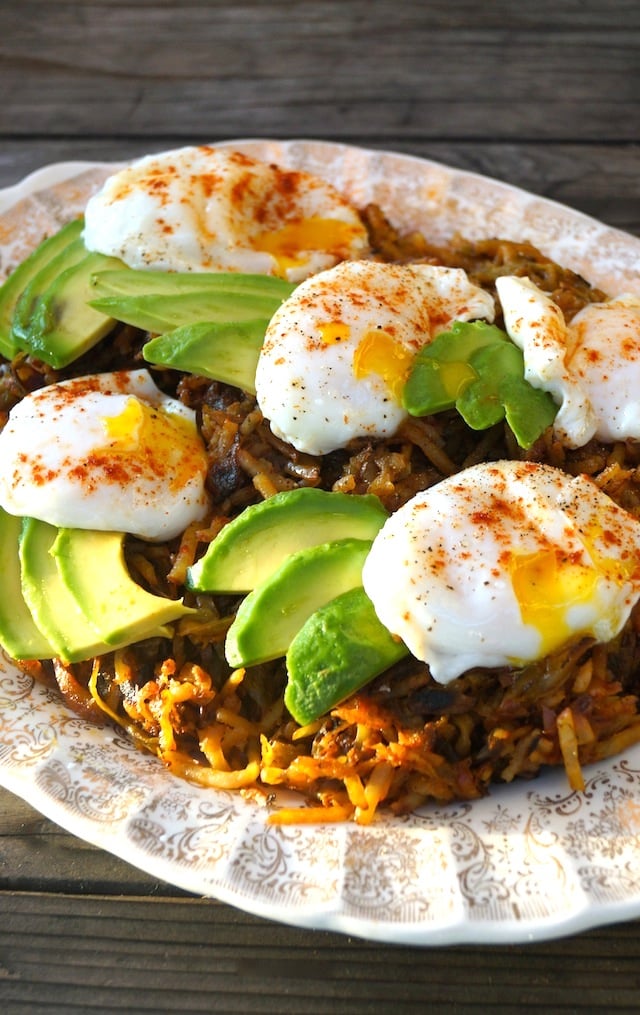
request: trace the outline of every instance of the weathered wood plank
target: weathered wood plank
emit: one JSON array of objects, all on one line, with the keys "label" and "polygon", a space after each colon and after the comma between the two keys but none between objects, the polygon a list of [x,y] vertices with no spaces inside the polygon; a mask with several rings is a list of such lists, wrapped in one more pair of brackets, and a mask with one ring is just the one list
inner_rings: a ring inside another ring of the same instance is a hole
[{"label": "weathered wood plank", "polygon": [[496,139],[637,140],[640,28],[637,5],[621,0],[608,5],[589,3],[523,5],[505,0],[478,8],[474,3],[395,3],[391,0],[314,3],[274,2],[121,5],[104,2],[47,4],[44,0],[22,0],[19,18],[11,4],[0,7],[0,54],[3,101],[0,107],[0,133],[16,137],[64,135],[146,137],[178,129],[180,136],[260,133],[290,136],[302,133],[338,137],[473,139],[490,131]]},{"label": "weathered wood plank", "polygon": [[525,1012],[589,1012],[601,1008],[617,1013],[637,1010],[637,965],[640,955],[638,924],[601,929],[564,941],[503,948],[462,946],[443,950],[378,945],[328,933],[279,926],[210,901],[83,898],[30,894],[0,895],[0,1002],[14,1015],[20,1012],[107,1011],[256,1012],[358,1015],[374,1012],[444,1010],[464,1015],[495,1010],[507,1015]]},{"label": "weathered wood plank", "polygon": [[182,896],[187,894],[150,876],[146,873],[66,832],[53,822],[48,820],[20,799],[0,788],[0,891],[27,890],[61,892],[83,892],[116,895],[124,892],[140,896],[153,895]]}]

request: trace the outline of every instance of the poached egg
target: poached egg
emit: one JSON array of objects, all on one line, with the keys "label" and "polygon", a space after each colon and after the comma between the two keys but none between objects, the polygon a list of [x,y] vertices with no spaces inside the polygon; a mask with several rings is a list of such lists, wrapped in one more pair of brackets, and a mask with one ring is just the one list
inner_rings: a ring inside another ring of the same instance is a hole
[{"label": "poached egg", "polygon": [[132,268],[181,272],[231,271],[277,275],[294,283],[343,259],[365,256],[369,250],[366,230],[357,212],[330,183],[304,171],[287,170],[231,150],[206,146],[190,146],[142,158],[108,178],[100,190],[88,201],[85,211],[84,243],[88,249],[119,258]]},{"label": "poached egg", "polygon": [[268,326],[257,365],[256,386],[258,404],[275,434],[305,453],[321,455],[345,446],[356,437],[383,437],[393,435],[408,414],[402,405],[402,391],[417,351],[439,333],[448,329],[455,320],[493,319],[494,305],[491,295],[470,282],[464,270],[424,264],[400,265],[361,260],[343,262],[302,282],[276,312]]},{"label": "poached egg", "polygon": [[150,540],[171,539],[204,514],[208,505],[205,483],[207,461],[204,446],[196,428],[194,411],[159,390],[145,369],[79,377],[44,387],[26,396],[12,410],[0,437],[0,505],[10,514],[34,517],[58,526],[124,532]]},{"label": "poached egg", "polygon": [[509,336],[523,350],[526,379],[534,386],[549,391],[560,408],[553,424],[554,430],[568,447],[580,448],[594,437],[606,442],[640,437],[640,296],[624,295],[602,302],[588,304],[567,324],[559,307],[528,278],[506,276],[497,279],[496,286]]},{"label": "poached egg", "polygon": [[606,496],[585,476],[571,477],[553,467],[528,462],[502,461],[478,464],[421,492],[388,519],[375,539],[364,566],[362,582],[381,622],[404,642],[413,655],[427,663],[435,680],[445,683],[474,667],[515,667],[543,658],[578,637],[589,636],[604,644],[620,632],[640,594],[640,523]]}]

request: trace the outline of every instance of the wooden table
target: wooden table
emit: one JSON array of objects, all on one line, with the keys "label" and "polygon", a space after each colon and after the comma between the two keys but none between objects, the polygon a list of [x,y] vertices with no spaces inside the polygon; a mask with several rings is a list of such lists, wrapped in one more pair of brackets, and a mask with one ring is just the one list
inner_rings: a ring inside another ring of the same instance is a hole
[{"label": "wooden table", "polygon": [[[231,4],[201,0],[65,0],[0,3],[0,185],[9,185],[40,165],[67,159],[121,159],[186,143],[247,136],[317,137],[404,151],[495,176],[564,202],[640,236],[640,6],[632,0],[538,0],[534,5],[506,0],[481,5],[463,0],[319,0],[240,0]],[[640,1009],[640,922],[593,930],[561,941],[506,947],[466,946],[425,949],[380,945],[323,932],[297,930],[252,917],[220,903],[187,896],[64,832],[4,790],[0,796],[0,1011],[12,1013],[127,1012],[412,1012],[631,1012]]]}]

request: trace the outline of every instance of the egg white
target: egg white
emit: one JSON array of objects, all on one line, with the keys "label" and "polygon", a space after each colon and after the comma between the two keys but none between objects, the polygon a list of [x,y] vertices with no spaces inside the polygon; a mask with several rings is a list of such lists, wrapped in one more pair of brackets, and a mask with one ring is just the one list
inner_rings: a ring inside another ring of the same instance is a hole
[{"label": "egg white", "polygon": [[586,394],[596,419],[595,437],[605,442],[629,439],[640,439],[640,298],[632,295],[624,295],[605,302],[586,305],[568,325],[568,368]]}]

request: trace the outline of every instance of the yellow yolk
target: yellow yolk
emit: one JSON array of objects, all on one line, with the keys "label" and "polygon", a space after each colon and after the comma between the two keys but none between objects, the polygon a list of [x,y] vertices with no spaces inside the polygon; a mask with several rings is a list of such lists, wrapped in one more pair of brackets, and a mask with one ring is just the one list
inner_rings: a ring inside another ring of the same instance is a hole
[{"label": "yellow yolk", "polygon": [[127,400],[125,409],[118,416],[103,417],[102,422],[106,434],[109,440],[111,449],[115,452],[126,452],[136,450],[140,441],[140,433],[143,425],[145,414],[142,404],[136,399],[132,397]]},{"label": "yellow yolk", "polygon": [[556,548],[525,555],[515,555],[511,575],[514,592],[520,607],[523,622],[536,628],[541,637],[541,655],[547,655],[562,646],[571,636],[574,630],[568,620],[567,613],[572,607],[588,605],[593,601],[599,572],[592,566],[573,561]]},{"label": "yellow yolk", "polygon": [[291,222],[278,229],[260,234],[252,238],[252,245],[255,250],[271,254],[278,264],[279,272],[283,274],[290,268],[296,267],[305,261],[304,253],[315,250],[335,250],[344,246],[344,257],[358,232],[352,224],[341,220],[313,216],[299,221]]},{"label": "yellow yolk", "polygon": [[395,400],[399,403],[415,354],[401,343],[394,340],[390,334],[382,330],[373,330],[367,332],[356,348],[353,358],[353,374],[356,379],[361,379],[373,373],[382,378]]},{"label": "yellow yolk", "polygon": [[346,323],[339,322],[329,322],[320,324],[318,328],[321,340],[324,344],[329,345],[343,341],[349,338],[351,333],[351,329]]},{"label": "yellow yolk", "polygon": [[190,478],[206,467],[206,458],[194,424],[189,420],[145,403],[133,396],[128,398],[124,409],[119,415],[102,418],[102,424],[109,443],[105,449],[96,449],[95,455],[105,454],[128,460],[130,469],[138,467],[157,475],[166,476],[170,490],[180,489]]}]

